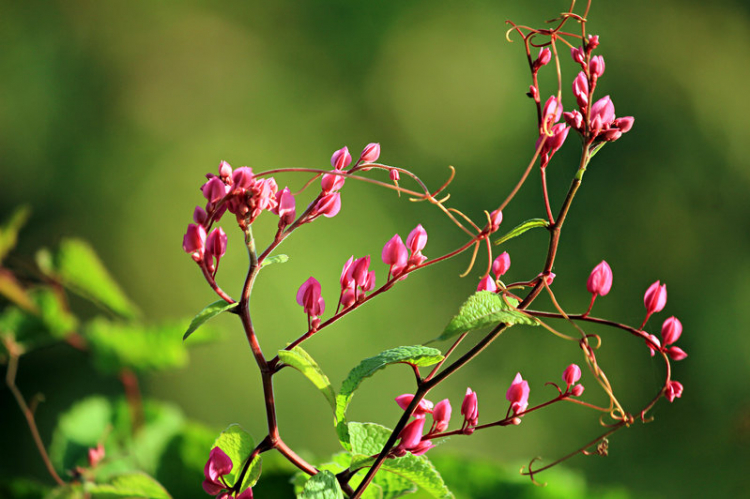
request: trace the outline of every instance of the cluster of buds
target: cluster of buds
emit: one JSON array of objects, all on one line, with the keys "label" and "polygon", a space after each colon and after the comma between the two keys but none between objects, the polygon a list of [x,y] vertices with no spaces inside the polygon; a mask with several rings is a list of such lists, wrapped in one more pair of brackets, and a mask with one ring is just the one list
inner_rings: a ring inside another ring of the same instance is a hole
[{"label": "cluster of buds", "polygon": [[309,325],[311,329],[316,329],[320,322],[319,318],[323,313],[325,309],[325,302],[321,295],[321,285],[314,277],[310,277],[299,287],[296,297],[297,303],[302,306],[304,311],[308,316]]},{"label": "cluster of buds", "polygon": [[[224,476],[230,473],[233,468],[233,463],[230,457],[219,447],[214,447],[210,452],[208,460],[204,468],[204,475],[203,488],[206,493],[213,496],[217,496],[218,499],[229,499],[234,497],[228,490],[232,488],[225,480]],[[244,491],[236,496],[237,499],[253,499],[253,493],[251,488],[248,488]]]},{"label": "cluster of buds", "polygon": [[535,144],[535,148],[540,150],[541,168],[546,168],[553,155],[559,150],[565,141],[569,132],[570,128],[563,123],[557,123],[560,119],[563,112],[563,108],[562,103],[557,96],[550,96],[543,107],[542,114],[542,120],[540,126],[540,135]]},{"label": "cluster of buds", "polygon": [[510,402],[510,406],[508,410],[509,415],[513,415],[512,424],[519,425],[521,421],[520,416],[525,411],[528,406],[528,399],[530,392],[530,388],[527,381],[523,379],[519,371],[516,375],[506,393],[506,399]]},{"label": "cluster of buds", "polygon": [[421,253],[427,242],[427,234],[425,230],[421,225],[417,225],[417,227],[411,231],[407,238],[406,245],[397,233],[384,245],[381,256],[384,263],[389,266],[389,278],[396,278],[400,276],[409,269],[420,265],[428,258]]},{"label": "cluster of buds", "polygon": [[564,121],[583,136],[589,133],[592,140],[615,141],[632,128],[634,120],[632,116],[616,118],[614,105],[608,95],[591,104],[592,99],[598,79],[602,76],[605,70],[605,64],[602,55],[592,56],[592,52],[599,44],[598,36],[590,35],[584,46],[571,48],[571,55],[574,61],[580,65],[582,70],[573,81],[572,88],[579,109],[563,113]]},{"label": "cluster of buds", "polygon": [[575,364],[570,364],[564,371],[562,377],[563,381],[565,382],[567,387],[564,393],[571,396],[578,397],[582,395],[584,391],[584,386],[581,384],[577,384],[581,377],[581,370],[579,366]]},{"label": "cluster of buds", "polygon": [[341,292],[339,300],[339,304],[345,309],[351,306],[355,303],[364,299],[365,293],[375,288],[375,272],[369,270],[370,262],[370,255],[356,259],[352,256],[347,261],[344,265],[340,278]]},{"label": "cluster of buds", "polygon": [[491,267],[492,272],[495,277],[494,279],[488,274],[481,278],[476,291],[484,291],[497,292],[501,276],[505,274],[509,270],[511,263],[509,253],[504,252],[494,260]]}]

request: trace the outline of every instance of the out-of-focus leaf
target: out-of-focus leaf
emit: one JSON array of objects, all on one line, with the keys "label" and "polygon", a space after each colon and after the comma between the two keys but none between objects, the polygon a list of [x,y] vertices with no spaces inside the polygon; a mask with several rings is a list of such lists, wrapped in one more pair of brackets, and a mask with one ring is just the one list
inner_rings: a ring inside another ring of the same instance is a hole
[{"label": "out-of-focus leaf", "polygon": [[[409,453],[403,457],[385,460],[381,466],[381,470],[393,472],[412,482],[433,497],[446,499],[453,498],[453,494],[449,491],[440,474],[425,456],[417,456]],[[380,453],[391,434],[392,430],[373,423],[357,423],[351,422],[349,426],[350,443],[352,448],[352,459],[351,468],[370,467],[375,460],[372,456]]]},{"label": "out-of-focus leaf", "polygon": [[343,493],[335,476],[331,471],[322,471],[309,479],[305,484],[303,491],[299,497],[302,499],[343,499]]},{"label": "out-of-focus leaf", "polygon": [[286,263],[289,259],[288,255],[284,254],[280,254],[265,258],[261,264],[261,268],[265,268],[265,267],[273,264],[282,263]]},{"label": "out-of-focus leaf", "polygon": [[9,251],[16,247],[18,233],[30,216],[30,208],[27,206],[23,206],[16,209],[11,215],[0,227],[0,264]]},{"label": "out-of-focus leaf", "polygon": [[44,499],[85,499],[86,497],[82,484],[70,484],[61,487],[57,487],[44,496]]},{"label": "out-of-focus leaf", "polygon": [[51,488],[47,485],[42,484],[24,477],[15,477],[13,478],[4,478],[0,479],[0,497],[16,499],[39,499],[45,497],[45,495],[51,492]]},{"label": "out-of-focus leaf", "polygon": [[115,499],[119,498],[158,499],[171,499],[171,497],[165,489],[154,478],[144,473],[137,472],[121,475],[113,478],[109,483],[103,484],[92,484],[85,489],[90,494],[92,499]]},{"label": "out-of-focus leaf", "polygon": [[0,314],[0,334],[9,334],[13,336],[15,342],[19,344],[27,351],[39,346],[51,343],[59,339],[63,339],[76,330],[78,323],[77,318],[66,309],[60,298],[51,288],[39,288],[31,291],[29,296],[37,311],[36,313],[31,313],[14,306],[6,307]]},{"label": "out-of-focus leaf", "polygon": [[130,301],[109,273],[97,255],[88,243],[78,239],[66,239],[61,242],[59,250],[53,255],[47,250],[42,250],[37,253],[37,262],[43,273],[56,280],[73,292],[85,298],[126,318],[134,318],[138,315],[138,311],[134,304]]},{"label": "out-of-focus leaf", "polygon": [[536,326],[539,322],[533,318],[514,308],[518,306],[518,301],[510,296],[504,298],[501,294],[485,291],[479,291],[468,298],[460,308],[458,315],[454,316],[446,327],[444,331],[435,341],[448,339],[464,332],[494,326],[500,323],[504,323],[510,326],[520,324]]},{"label": "out-of-focus leaf", "polygon": [[57,427],[54,432],[49,449],[50,458],[56,469],[61,473],[80,465],[86,465],[86,458],[89,448],[95,447],[107,433],[111,425],[113,414],[113,408],[110,402],[103,397],[94,396],[83,400],[77,403],[59,418]]},{"label": "out-of-focus leaf", "polygon": [[[232,424],[224,430],[218,438],[214,441],[213,447],[219,447],[227,454],[232,461],[233,465],[232,471],[225,476],[227,484],[234,485],[242,469],[245,459],[250,456],[255,446],[254,442],[250,434],[237,424]],[[260,456],[256,456],[251,463],[240,490],[244,491],[248,487],[252,487],[259,479],[261,472],[261,461]],[[207,461],[210,449],[206,451],[206,459]]]},{"label": "out-of-focus leaf", "polygon": [[517,226],[513,229],[494,242],[494,244],[499,245],[511,239],[519,236],[531,229],[539,227],[548,227],[550,223],[546,220],[538,218],[534,218],[526,221]]},{"label": "out-of-focus leaf", "polygon": [[180,333],[185,329],[183,324],[167,324],[159,326],[142,326],[137,324],[113,322],[100,317],[85,325],[84,334],[89,342],[97,369],[105,373],[115,374],[125,367],[136,371],[159,370],[181,367],[187,364],[187,350],[180,340]]},{"label": "out-of-focus leaf", "polygon": [[187,330],[183,336],[183,341],[187,339],[190,335],[208,320],[220,314],[237,306],[239,303],[229,303],[224,300],[219,300],[212,303],[200,311],[192,320]]},{"label": "out-of-focus leaf", "polygon": [[0,294],[27,312],[34,313],[38,311],[26,290],[21,285],[10,271],[6,269],[0,268]]},{"label": "out-of-focus leaf", "polygon": [[329,379],[311,356],[299,346],[290,351],[286,350],[281,350],[278,352],[279,358],[282,362],[299,371],[313,383],[324,396],[334,410],[336,409],[336,395],[332,387]]},{"label": "out-of-focus leaf", "polygon": [[363,360],[356,367],[352,369],[343,383],[340,391],[336,398],[336,409],[337,433],[344,448],[348,447],[348,440],[345,419],[346,411],[355,391],[364,379],[374,374],[379,370],[391,364],[400,363],[406,363],[418,366],[429,366],[440,362],[443,358],[442,352],[434,348],[418,345],[414,346],[404,346],[384,351],[377,355]]},{"label": "out-of-focus leaf", "polygon": [[155,474],[159,468],[161,460],[171,440],[177,437],[183,426],[185,419],[181,410],[174,406],[158,402],[146,401],[143,405],[144,424],[138,430],[133,437],[132,444],[130,451],[139,469],[151,474]]}]

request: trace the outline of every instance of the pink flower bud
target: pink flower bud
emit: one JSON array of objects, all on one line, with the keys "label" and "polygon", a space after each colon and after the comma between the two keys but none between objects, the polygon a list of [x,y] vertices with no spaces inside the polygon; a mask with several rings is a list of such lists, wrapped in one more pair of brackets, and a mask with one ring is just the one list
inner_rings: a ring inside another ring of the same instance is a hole
[{"label": "pink flower bud", "polygon": [[400,175],[398,170],[394,169],[390,169],[389,172],[389,176],[392,182],[398,182],[400,179]]},{"label": "pink flower bud", "polygon": [[278,192],[276,196],[277,202],[277,206],[274,212],[280,217],[279,225],[283,227],[292,223],[296,217],[296,210],[295,199],[289,188],[285,187],[284,189]]},{"label": "pink flower bud", "polygon": [[644,304],[648,315],[660,311],[666,306],[667,296],[666,284],[661,285],[657,279],[647,290],[644,296]]},{"label": "pink flower bud", "polygon": [[324,311],[325,307],[325,303],[321,295],[321,284],[313,277],[311,277],[301,285],[297,293],[296,298],[298,304],[303,307],[304,311],[310,316],[315,317],[319,317]]},{"label": "pink flower bud", "polygon": [[467,425],[470,426],[476,426],[478,419],[478,401],[476,393],[471,390],[471,388],[467,388],[465,396],[462,402],[461,411],[461,415],[463,415]]},{"label": "pink flower bud", "polygon": [[358,259],[351,265],[351,272],[352,278],[356,286],[364,286],[366,283],[369,275],[370,255]]},{"label": "pink flower bud", "polygon": [[333,192],[321,196],[312,211],[313,216],[317,216],[322,215],[328,218],[331,218],[338,214],[341,208],[340,192]]},{"label": "pink flower bud", "polygon": [[590,71],[592,75],[596,78],[601,77],[605,70],[605,65],[604,61],[603,56],[599,55],[600,56],[595,56],[591,58],[589,65],[590,65]]},{"label": "pink flower bud", "polygon": [[232,175],[233,182],[233,186],[235,190],[246,190],[251,189],[254,182],[254,176],[250,167],[245,166],[235,169]]},{"label": "pink flower bud", "polygon": [[499,208],[490,214],[490,232],[494,232],[498,230],[501,223],[502,223],[503,217],[502,211]]},{"label": "pink flower bud", "polygon": [[672,316],[664,321],[661,331],[664,346],[670,345],[676,342],[680,337],[682,333],[683,328],[681,323],[676,317]]},{"label": "pink flower bud", "polygon": [[240,494],[236,496],[236,499],[253,499],[253,495],[252,488],[248,487],[247,489]]},{"label": "pink flower bud", "polygon": [[102,444],[100,442],[97,447],[88,449],[88,459],[89,467],[93,468],[97,466],[100,461],[105,457],[105,450]]},{"label": "pink flower bud", "polygon": [[572,384],[573,385],[579,381],[581,377],[581,371],[580,367],[575,364],[570,364],[564,371],[562,378],[569,388]]},{"label": "pink flower bud", "polygon": [[585,63],[585,55],[584,51],[582,47],[571,47],[571,55],[573,59],[576,63],[580,64],[583,66]]},{"label": "pink flower bud", "polygon": [[576,384],[571,390],[571,395],[575,397],[579,397],[583,394],[584,390],[584,386],[580,384]]},{"label": "pink flower bud", "polygon": [[206,222],[208,218],[206,211],[200,206],[196,206],[193,215],[193,219],[196,224],[200,225],[205,227]]},{"label": "pink flower bud", "polygon": [[[412,415],[416,418],[424,418],[427,413],[433,413],[433,403],[428,400],[423,398],[419,403]],[[405,394],[398,396],[395,400],[401,409],[406,410],[409,405],[413,400],[414,396],[413,394]]]},{"label": "pink flower bud", "polygon": [[629,131],[632,127],[634,123],[634,117],[630,116],[626,116],[628,117],[624,117],[616,118],[613,122],[613,126],[617,128],[620,132],[625,133]]},{"label": "pink flower bud", "polygon": [[[609,96],[605,96],[594,103],[591,109],[591,117],[592,121],[597,118],[600,120],[601,124],[598,128],[600,129],[611,124],[615,117],[615,108]],[[595,128],[592,123],[592,129]]]},{"label": "pink flower bud", "polygon": [[207,182],[203,185],[201,189],[204,196],[208,201],[210,203],[215,203],[220,200],[226,195],[227,191],[227,186],[221,180],[219,177],[213,177]]},{"label": "pink flower bud", "polygon": [[208,254],[214,257],[218,260],[225,255],[227,243],[227,236],[222,228],[216,228],[208,235],[206,243],[206,250]]},{"label": "pink flower bud", "polygon": [[331,158],[331,165],[337,170],[342,170],[347,167],[351,163],[352,159],[347,147],[346,146],[334,152]]},{"label": "pink flower bud", "polygon": [[556,96],[550,96],[544,106],[542,114],[543,130],[548,131],[550,130],[553,124],[560,120],[563,110],[563,108],[561,103]]},{"label": "pink flower bud", "polygon": [[622,136],[622,132],[615,128],[609,128],[611,129],[604,130],[600,137],[602,139],[609,142],[612,142],[618,139]]},{"label": "pink flower bud", "polygon": [[566,123],[579,132],[583,130],[583,116],[579,111],[575,110],[574,111],[568,112],[563,113],[563,117]]},{"label": "pink flower bud", "polygon": [[419,456],[422,455],[432,448],[434,445],[431,440],[423,440],[414,448],[409,451],[415,456]]},{"label": "pink flower bud", "polygon": [[539,92],[536,86],[532,85],[530,85],[528,94],[527,95],[536,101],[540,100],[539,99]]},{"label": "pink flower bud", "polygon": [[537,277],[540,279],[544,279],[546,283],[548,286],[552,284],[556,276],[556,274],[552,272],[547,273],[549,274],[540,273]]},{"label": "pink flower bud", "polygon": [[232,168],[229,163],[225,161],[221,161],[218,168],[219,174],[222,179],[226,180],[232,178]]},{"label": "pink flower bud", "polygon": [[675,398],[680,398],[683,392],[683,386],[680,382],[674,381],[670,381],[667,386],[665,391],[665,395],[669,401],[669,402],[673,402]]},{"label": "pink flower bud", "polygon": [[343,186],[345,182],[345,178],[343,175],[329,174],[324,174],[321,179],[321,185],[323,192],[327,193],[332,192],[339,191]]},{"label": "pink flower bud", "polygon": [[342,271],[340,279],[340,283],[342,290],[344,290],[350,287],[354,287],[354,281],[352,275],[352,266],[354,261],[354,257],[352,255],[345,263]]},{"label": "pink flower bud", "polygon": [[[652,342],[647,342],[647,346],[649,347],[652,358],[654,356],[657,348],[661,348],[661,344],[658,338],[654,335],[648,334],[648,336],[651,341]],[[652,345],[656,345],[656,349],[654,346]]]},{"label": "pink flower bud", "polygon": [[396,276],[402,272],[408,263],[408,251],[402,240],[398,234],[395,234],[384,246],[382,253],[382,259],[385,264],[390,266],[390,273],[394,276]]},{"label": "pink flower bud", "polygon": [[428,235],[420,223],[416,228],[411,231],[407,238],[406,243],[407,247],[411,250],[412,253],[417,253],[421,251],[426,245]]},{"label": "pink flower bud", "polygon": [[552,54],[549,48],[541,48],[538,57],[534,62],[533,67],[535,71],[542,67],[550,62]]},{"label": "pink flower bud", "polygon": [[523,380],[520,372],[518,372],[506,393],[506,398],[511,404],[511,408],[514,415],[525,411],[528,406],[528,399],[530,392],[530,388],[527,381]]},{"label": "pink flower bud", "polygon": [[492,270],[496,278],[498,279],[508,271],[511,265],[510,255],[506,251],[497,257],[493,262],[492,266]]},{"label": "pink flower bud", "polygon": [[685,351],[680,348],[676,346],[671,346],[667,351],[667,352],[671,359],[675,361],[679,361],[684,359],[689,355]]},{"label": "pink flower bud", "polygon": [[204,226],[193,224],[189,224],[183,239],[183,249],[188,253],[192,253],[195,260],[198,261],[202,259],[204,254],[206,238],[206,232]]},{"label": "pink flower bud", "polygon": [[443,432],[448,428],[452,411],[451,405],[448,399],[444,399],[436,404],[432,415],[436,432]]},{"label": "pink flower bud", "polygon": [[587,290],[594,295],[604,296],[609,293],[612,285],[613,277],[611,269],[606,261],[602,261],[593,269],[587,281]]},{"label": "pink flower bud", "polygon": [[423,430],[425,422],[425,418],[418,418],[406,425],[399,435],[401,439],[399,446],[407,450],[415,449],[421,442]]},{"label": "pink flower bud", "polygon": [[477,287],[477,291],[489,291],[494,293],[498,289],[494,279],[490,275],[486,275],[481,278],[479,283]]},{"label": "pink flower bud", "polygon": [[590,51],[594,50],[599,44],[599,36],[597,35],[589,35],[588,37],[588,41],[586,45],[587,50]]},{"label": "pink flower bud", "polygon": [[370,143],[365,147],[360,156],[360,162],[368,163],[372,163],[376,161],[379,157],[380,153],[380,143]]},{"label": "pink flower bud", "polygon": [[203,487],[206,492],[211,495],[216,495],[226,488],[219,479],[223,476],[231,472],[233,464],[228,455],[220,447],[214,447],[210,452],[209,458],[204,468],[204,473],[205,479],[203,483]]},{"label": "pink flower bud", "polygon": [[588,79],[585,72],[581,71],[573,81],[572,89],[575,97],[578,104],[581,109],[585,109],[588,103],[588,96],[589,90]]}]

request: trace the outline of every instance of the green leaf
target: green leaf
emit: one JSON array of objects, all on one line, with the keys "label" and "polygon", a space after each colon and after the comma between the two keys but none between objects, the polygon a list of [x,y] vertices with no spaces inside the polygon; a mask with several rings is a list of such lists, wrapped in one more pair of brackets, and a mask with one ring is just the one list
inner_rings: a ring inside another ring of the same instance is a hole
[{"label": "green leaf", "polygon": [[298,346],[291,350],[280,350],[278,353],[279,359],[284,363],[297,370],[310,380],[324,396],[334,410],[336,410],[336,395],[332,387],[329,379],[311,356],[304,350]]},{"label": "green leaf", "polygon": [[143,406],[144,423],[134,435],[131,446],[130,453],[140,469],[154,475],[160,467],[162,457],[171,441],[178,436],[183,427],[185,420],[183,413],[178,407],[164,403],[150,401],[146,401]]},{"label": "green leaf", "polygon": [[0,294],[16,305],[28,312],[33,313],[38,312],[37,308],[31,299],[26,289],[24,289],[13,274],[7,269],[0,268]]},{"label": "green leaf", "polygon": [[238,302],[230,303],[222,299],[212,303],[199,312],[192,320],[187,330],[183,336],[183,341],[187,339],[193,332],[210,319],[220,314],[237,306]]},{"label": "green leaf", "polygon": [[87,497],[83,490],[83,486],[80,484],[67,484],[67,485],[55,488],[46,495],[45,494],[44,499],[84,499]]},{"label": "green leaf", "polygon": [[129,300],[111,276],[99,258],[89,244],[79,239],[66,239],[61,242],[58,252],[52,256],[48,250],[42,250],[37,253],[37,263],[44,274],[58,281],[73,292],[92,302],[126,318],[133,318],[138,315],[138,311],[134,304]]},{"label": "green leaf", "polygon": [[0,227],[0,264],[4,257],[16,246],[18,233],[30,216],[30,208],[27,206],[23,206],[16,209],[13,213]]},{"label": "green leaf", "polygon": [[261,268],[264,268],[270,265],[280,263],[286,263],[289,259],[288,255],[284,254],[280,254],[265,258],[261,264]]},{"label": "green leaf", "polygon": [[186,366],[188,358],[186,349],[180,340],[180,332],[185,329],[183,324],[167,324],[160,326],[145,326],[108,321],[100,316],[86,325],[84,332],[94,355],[94,366],[104,373],[117,374],[123,367],[138,371],[159,370]]},{"label": "green leaf", "polygon": [[[411,453],[402,457],[383,461],[380,469],[394,473],[418,486],[433,497],[443,499],[452,498],[453,494],[449,491],[440,474],[425,456],[415,456]],[[352,469],[372,466],[374,460],[373,456],[380,453],[391,434],[392,430],[373,423],[353,423],[348,424],[352,454]]]},{"label": "green leaf", "polygon": [[6,307],[0,314],[0,334],[11,334],[16,342],[21,344],[27,352],[35,347],[52,343],[59,339],[63,339],[76,330],[79,320],[68,311],[60,298],[51,288],[40,288],[30,291],[28,295],[36,310],[32,313],[13,306]]},{"label": "green leaf", "polygon": [[[229,485],[234,485],[241,471],[245,461],[251,454],[255,446],[254,442],[250,434],[237,424],[232,424],[224,430],[218,438],[214,441],[213,447],[220,447],[229,457],[232,461],[233,465],[232,471],[224,477]],[[259,478],[261,473],[261,462],[259,454],[253,460],[240,488],[242,492],[248,487],[255,485]]]},{"label": "green leaf", "polygon": [[165,489],[155,479],[144,473],[136,472],[118,476],[112,479],[110,483],[104,484],[93,484],[86,489],[91,495],[92,499],[140,498],[147,499],[171,499],[171,497]]},{"label": "green leaf", "polygon": [[526,221],[517,226],[513,229],[494,242],[494,244],[499,245],[511,239],[519,236],[531,229],[539,227],[548,227],[549,223],[546,219],[535,218]]},{"label": "green leaf", "polygon": [[331,471],[322,471],[315,475],[308,480],[305,485],[301,495],[299,497],[302,499],[344,499],[343,493],[335,476]]},{"label": "green leaf", "polygon": [[503,322],[509,326],[519,324],[538,326],[538,321],[515,308],[519,303],[516,299],[488,291],[479,291],[468,298],[461,307],[458,314],[449,323],[436,341],[444,340],[465,332],[492,326]]},{"label": "green leaf", "polygon": [[336,398],[336,412],[337,430],[340,440],[346,449],[348,444],[347,429],[345,418],[345,414],[354,392],[359,386],[362,381],[388,365],[396,363],[406,363],[418,366],[429,366],[440,362],[443,358],[442,352],[434,348],[417,345],[399,347],[385,351],[375,356],[362,360],[359,365],[352,369],[343,383],[340,391]]},{"label": "green leaf", "polygon": [[113,411],[111,403],[103,397],[94,396],[83,400],[77,403],[60,417],[53,435],[49,451],[50,458],[58,471],[63,472],[76,466],[85,464],[88,448],[95,447],[105,436],[111,426]]}]

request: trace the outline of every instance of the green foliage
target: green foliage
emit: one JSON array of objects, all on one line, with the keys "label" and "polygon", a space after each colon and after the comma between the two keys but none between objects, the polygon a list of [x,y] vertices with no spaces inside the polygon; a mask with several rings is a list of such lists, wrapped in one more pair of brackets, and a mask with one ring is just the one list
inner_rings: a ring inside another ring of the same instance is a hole
[{"label": "green foliage", "polygon": [[323,395],[329,403],[334,411],[336,410],[336,394],[332,387],[329,379],[311,356],[304,350],[298,346],[291,350],[280,350],[278,353],[279,359],[285,364],[297,370],[310,380]]},{"label": "green foliage", "polygon": [[0,265],[6,255],[16,246],[18,233],[30,216],[30,208],[27,206],[23,206],[16,209],[11,215],[0,227]]},{"label": "green foliage", "polygon": [[415,346],[403,346],[387,350],[375,356],[365,359],[352,369],[343,383],[336,400],[336,409],[335,414],[337,423],[337,433],[342,444],[347,448],[349,442],[345,417],[346,411],[355,391],[363,380],[389,365],[397,363],[404,363],[422,367],[436,364],[443,359],[442,353],[434,348],[417,345]]},{"label": "green foliage", "polygon": [[280,263],[286,263],[289,259],[288,255],[284,254],[280,254],[278,255],[270,256],[264,259],[261,265],[261,268],[264,268],[270,265]]},{"label": "green foliage", "polygon": [[[225,429],[213,444],[213,447],[219,447],[227,454],[232,461],[233,467],[230,473],[225,476],[226,482],[233,486],[238,479],[243,467],[244,461],[252,452],[255,446],[252,437],[242,427],[237,424],[232,424]],[[261,472],[261,461],[260,456],[256,456],[251,464],[240,488],[241,491],[254,485],[259,479]]]},{"label": "green foliage", "polygon": [[140,498],[147,499],[171,499],[171,497],[163,487],[153,478],[143,473],[137,472],[120,475],[114,478],[108,484],[95,484],[85,489],[90,494],[92,499]]},{"label": "green foliage", "polygon": [[185,326],[179,323],[156,326],[147,326],[131,323],[113,322],[100,317],[87,324],[83,330],[92,352],[95,367],[104,373],[115,374],[124,368],[140,371],[153,370],[161,370],[186,366],[188,358],[186,349],[180,340],[180,335]]},{"label": "green foliage", "polygon": [[526,221],[520,224],[510,231],[495,241],[494,244],[499,245],[509,240],[519,236],[531,229],[539,227],[548,227],[549,223],[546,219],[535,218]]},{"label": "green foliage", "polygon": [[63,240],[58,251],[54,254],[44,248],[37,253],[37,264],[45,275],[59,282],[69,290],[125,318],[135,318],[138,314],[137,308],[127,297],[111,276],[99,258],[89,244],[81,240],[72,238]]},{"label": "green foliage", "polygon": [[[440,474],[425,456],[415,456],[409,453],[403,457],[385,460],[381,466],[382,470],[394,473],[418,486],[432,497],[439,498],[452,498],[453,494],[449,491]],[[349,423],[348,427],[352,451],[352,458],[351,465],[352,469],[370,466],[374,461],[373,456],[379,454],[385,445],[393,430],[373,423]]]},{"label": "green foliage", "polygon": [[200,311],[192,320],[187,330],[183,336],[183,341],[187,339],[192,333],[207,321],[225,311],[230,310],[238,305],[238,303],[229,303],[222,299],[212,303]]},{"label": "green foliage", "polygon": [[31,291],[28,295],[35,308],[34,313],[15,306],[8,306],[0,314],[0,334],[8,334],[12,336],[15,342],[23,346],[27,350],[65,338],[78,327],[78,319],[68,311],[60,295],[50,288],[38,288]]},{"label": "green foliage", "polygon": [[49,451],[50,458],[57,471],[62,473],[77,466],[84,466],[86,463],[88,448],[94,447],[105,438],[114,418],[114,409],[109,401],[103,397],[93,396],[78,402],[59,418],[57,427],[54,432]]},{"label": "green foliage", "polygon": [[436,341],[445,340],[462,333],[496,325],[502,323],[510,326],[518,324],[533,325],[538,325],[538,321],[520,311],[515,309],[519,302],[511,297],[487,291],[479,291],[468,298],[460,308],[458,315],[454,316]]},{"label": "green foliage", "polygon": [[6,269],[0,268],[0,294],[19,307],[28,312],[34,313],[38,310],[26,291],[11,272]]},{"label": "green foliage", "polygon": [[299,497],[302,499],[344,499],[343,493],[337,480],[334,474],[329,471],[322,471],[309,479],[305,484],[303,491]]}]

